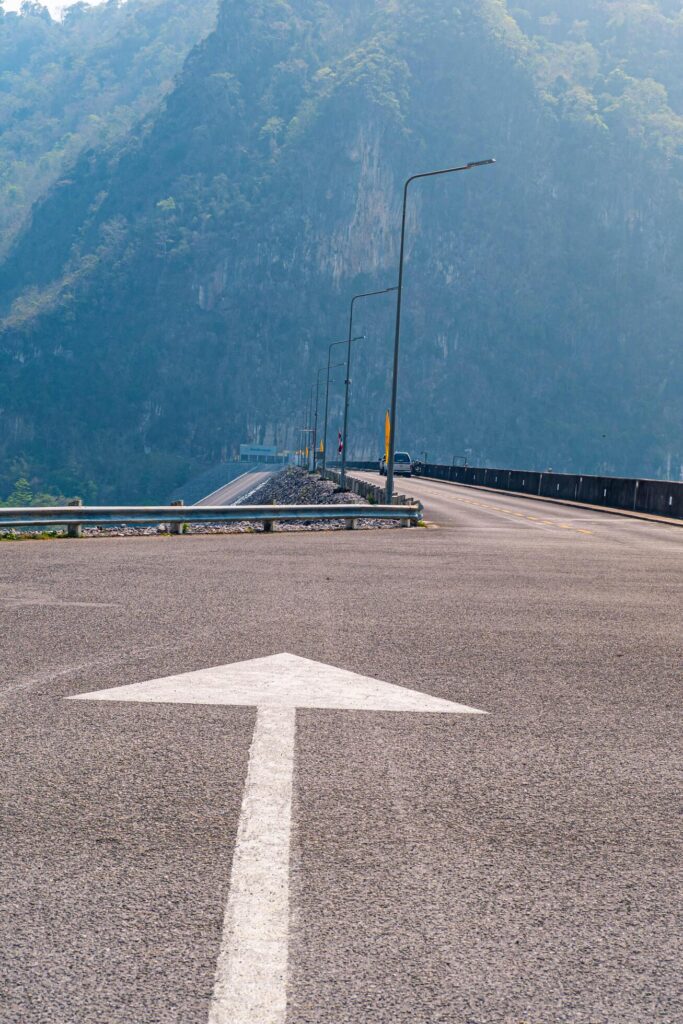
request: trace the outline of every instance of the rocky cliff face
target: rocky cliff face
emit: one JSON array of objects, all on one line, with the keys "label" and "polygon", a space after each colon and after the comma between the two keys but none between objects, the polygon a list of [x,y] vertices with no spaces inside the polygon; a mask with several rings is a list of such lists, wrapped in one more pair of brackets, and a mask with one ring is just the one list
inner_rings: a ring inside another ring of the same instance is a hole
[{"label": "rocky cliff face", "polygon": [[[102,499],[154,499],[247,439],[296,446],[311,380],[327,355],[327,344],[345,335],[351,294],[395,284],[402,182],[417,170],[496,155],[498,166],[415,187],[411,200],[398,443],[443,459],[469,448],[479,463],[658,475],[683,462],[679,393],[683,383],[680,195],[674,165],[629,133],[567,112],[539,86],[537,55],[500,4],[482,3],[459,10],[444,0],[359,4],[224,0],[216,31],[194,52],[165,106],[114,152],[88,153],[40,207],[0,273],[5,319],[0,341],[0,444],[7,480],[21,461],[42,482],[72,493],[82,481],[93,480]],[[354,357],[351,456],[374,457],[381,448],[388,393],[393,306],[387,297],[358,305],[357,332],[366,335]],[[340,423],[340,371],[332,390],[332,429]]]}]

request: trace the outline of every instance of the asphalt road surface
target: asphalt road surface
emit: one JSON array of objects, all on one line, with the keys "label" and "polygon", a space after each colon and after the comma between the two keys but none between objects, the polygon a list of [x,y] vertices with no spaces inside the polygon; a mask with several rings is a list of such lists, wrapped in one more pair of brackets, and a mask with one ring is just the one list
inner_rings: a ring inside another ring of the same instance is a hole
[{"label": "asphalt road surface", "polygon": [[249,470],[232,481],[199,501],[195,503],[200,506],[226,506],[234,504],[264,484],[278,470],[272,468],[265,470]]},{"label": "asphalt road surface", "polygon": [[296,712],[289,906],[287,1024],[678,1024],[683,1018],[680,990],[678,796],[675,786],[683,635],[683,532],[682,528],[412,479],[404,489],[422,499],[436,528],[10,543],[0,545],[0,763],[2,790],[0,841],[0,1022],[9,1024],[207,1024],[256,711],[248,706],[70,701],[64,697],[286,652],[487,711],[487,715],[304,709]]}]

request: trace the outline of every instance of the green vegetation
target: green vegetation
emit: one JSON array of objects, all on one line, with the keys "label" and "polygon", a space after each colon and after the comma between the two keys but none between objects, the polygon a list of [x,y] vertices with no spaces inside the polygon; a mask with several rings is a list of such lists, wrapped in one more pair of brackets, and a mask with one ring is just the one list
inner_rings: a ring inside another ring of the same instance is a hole
[{"label": "green vegetation", "polygon": [[[0,269],[0,494],[12,488],[19,462],[37,486],[110,501],[163,500],[175,485],[229,456],[246,438],[297,448],[306,389],[331,341],[346,329],[350,293],[389,285],[396,277],[400,184],[410,172],[495,155],[498,167],[414,187],[404,317],[399,444],[444,460],[468,449],[473,463],[678,477],[683,461],[680,396],[683,385],[683,223],[680,216],[683,139],[683,23],[679,4],[641,0],[401,0],[223,0],[215,30],[193,50],[175,86],[137,128],[96,135],[38,203]],[[380,450],[387,399],[392,304],[380,299],[359,309],[357,329],[369,338],[354,354],[351,458],[374,458]],[[27,152],[36,153],[47,103],[15,70],[1,102],[22,95]],[[53,121],[85,124],[93,112],[78,90],[98,66],[99,50],[83,47],[81,77],[65,91]],[[122,19],[128,10],[152,16],[170,3],[180,21],[196,6],[161,0],[131,0],[106,16]],[[157,78],[149,48],[141,45],[130,95]],[[340,426],[337,385],[332,398],[331,437]],[[117,125],[118,100],[101,115],[105,124]],[[72,15],[95,23],[99,9]]]},{"label": "green vegetation", "polygon": [[136,122],[150,111],[170,89],[190,48],[210,31],[215,18],[218,0],[126,0],[112,0],[93,8],[82,2],[68,8],[62,22],[54,21],[43,4],[30,0],[22,4],[22,16],[5,12],[0,0],[0,253],[24,219],[33,201],[58,180],[85,148],[112,145],[126,136]]},{"label": "green vegetation", "polygon": [[518,5],[512,1],[511,12],[532,43],[537,56],[535,72],[545,98],[567,117],[588,121],[608,132],[618,131],[659,150],[664,159],[675,161],[680,177],[683,154],[683,76],[680,69],[683,52],[683,10],[678,2],[656,2],[644,0],[565,0],[561,3],[549,0],[526,0]]},{"label": "green vegetation", "polygon": [[12,508],[17,507],[21,508],[32,507],[50,507],[67,505],[68,499],[61,495],[55,495],[42,492],[34,493],[31,488],[29,481],[23,476],[16,480],[12,490],[5,501],[0,498],[0,507]]},{"label": "green vegetation", "polygon": [[6,531],[0,531],[0,543],[5,542],[11,542],[35,540],[42,540],[65,539],[67,535],[66,531],[48,530],[37,532],[13,530]]}]

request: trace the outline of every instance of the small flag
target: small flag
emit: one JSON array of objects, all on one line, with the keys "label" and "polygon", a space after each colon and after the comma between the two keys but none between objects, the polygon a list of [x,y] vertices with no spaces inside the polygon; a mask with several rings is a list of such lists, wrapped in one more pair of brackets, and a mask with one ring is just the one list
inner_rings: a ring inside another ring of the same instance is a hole
[{"label": "small flag", "polygon": [[342,435],[341,431],[338,431],[338,451],[340,455],[343,451],[343,446],[344,448],[343,442]]}]

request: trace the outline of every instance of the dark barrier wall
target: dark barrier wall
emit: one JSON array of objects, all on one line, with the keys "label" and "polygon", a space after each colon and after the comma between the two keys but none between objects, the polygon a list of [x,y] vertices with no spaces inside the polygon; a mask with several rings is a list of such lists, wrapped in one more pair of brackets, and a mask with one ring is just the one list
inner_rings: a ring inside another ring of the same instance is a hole
[{"label": "dark barrier wall", "polygon": [[683,483],[645,479],[635,479],[535,472],[531,471],[494,469],[427,464],[423,466],[418,464],[416,471],[424,476],[472,485],[535,495],[683,519]]}]

